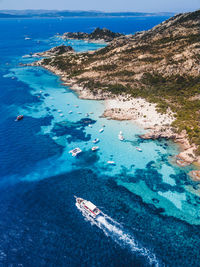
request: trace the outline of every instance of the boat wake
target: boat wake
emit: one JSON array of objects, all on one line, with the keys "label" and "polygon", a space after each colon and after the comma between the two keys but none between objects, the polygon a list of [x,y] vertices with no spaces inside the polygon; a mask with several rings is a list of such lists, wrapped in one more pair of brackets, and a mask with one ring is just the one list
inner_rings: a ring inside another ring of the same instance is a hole
[{"label": "boat wake", "polygon": [[98,215],[96,219],[95,219],[88,215],[88,213],[83,211],[76,203],[77,208],[81,211],[85,219],[85,220],[89,221],[92,225],[95,225],[102,230],[105,234],[105,235],[110,237],[121,246],[124,247],[128,247],[132,252],[136,252],[145,257],[148,261],[151,267],[152,266],[156,266],[156,267],[160,266],[160,265],[159,261],[155,258],[157,257],[147,249],[139,245],[130,234],[126,232],[120,224],[107,215],[101,212],[101,215]]}]

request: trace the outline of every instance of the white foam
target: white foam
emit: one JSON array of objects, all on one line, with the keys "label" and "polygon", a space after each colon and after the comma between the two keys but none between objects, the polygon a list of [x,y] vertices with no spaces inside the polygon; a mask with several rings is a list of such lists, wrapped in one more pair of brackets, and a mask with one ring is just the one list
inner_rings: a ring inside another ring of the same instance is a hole
[{"label": "white foam", "polygon": [[135,240],[134,237],[127,233],[126,232],[120,224],[107,215],[103,213],[100,215],[95,219],[90,216],[85,212],[77,205],[76,204],[77,207],[82,213],[85,219],[85,220],[89,221],[92,225],[95,225],[102,230],[105,234],[105,235],[110,237],[121,246],[127,247],[128,246],[131,250],[132,252],[136,252],[148,259],[149,263],[154,266],[159,266],[159,263],[155,255],[145,248],[140,246]]}]

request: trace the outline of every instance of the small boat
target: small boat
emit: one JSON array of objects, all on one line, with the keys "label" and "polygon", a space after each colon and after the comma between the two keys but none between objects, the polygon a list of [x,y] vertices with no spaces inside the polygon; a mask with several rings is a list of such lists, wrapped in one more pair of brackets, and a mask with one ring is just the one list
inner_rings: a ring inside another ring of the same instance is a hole
[{"label": "small boat", "polygon": [[108,164],[115,165],[115,162],[113,161],[107,161]]},{"label": "small boat", "polygon": [[32,38],[28,37],[23,38],[26,40],[30,40]]},{"label": "small boat", "polygon": [[13,76],[10,78],[13,80],[16,78]]},{"label": "small boat", "polygon": [[87,113],[84,115],[87,117],[90,115]]},{"label": "small boat", "polygon": [[94,144],[99,142],[100,140],[97,138],[92,141]]},{"label": "small boat", "polygon": [[74,107],[78,108],[79,106],[78,105],[74,105]]},{"label": "small boat", "polygon": [[63,111],[59,110],[58,109],[58,113],[61,113]]},{"label": "small boat", "polygon": [[24,116],[22,115],[18,115],[16,119],[16,121],[22,120]]},{"label": "small boat", "polygon": [[77,112],[77,114],[82,114],[82,112]]},{"label": "small boat", "polygon": [[102,127],[99,131],[99,133],[102,133],[104,130]]},{"label": "small boat", "polygon": [[90,124],[89,123],[88,127],[92,128],[92,125]]},{"label": "small boat", "polygon": [[78,154],[82,152],[83,151],[79,148],[76,148],[68,152],[71,153],[73,157],[77,156]]},{"label": "small boat", "polygon": [[63,114],[61,112],[60,117],[63,117],[65,115]]},{"label": "small boat", "polygon": [[91,150],[94,151],[98,150],[100,148],[98,146],[94,146],[94,148],[93,146]]},{"label": "small boat", "polygon": [[94,114],[94,112],[89,112],[90,114]]},{"label": "small boat", "polygon": [[137,151],[142,152],[142,149],[138,147],[136,147],[136,149]]},{"label": "small boat", "polygon": [[119,140],[122,141],[124,140],[124,135],[123,137],[122,131],[120,131],[118,137]]},{"label": "small boat", "polygon": [[86,213],[94,218],[96,218],[101,212],[92,202],[85,200],[81,198],[79,198],[75,196],[74,196],[76,200],[76,204],[82,211],[86,212]]},{"label": "small boat", "polygon": [[74,112],[70,110],[68,113],[71,114]]}]

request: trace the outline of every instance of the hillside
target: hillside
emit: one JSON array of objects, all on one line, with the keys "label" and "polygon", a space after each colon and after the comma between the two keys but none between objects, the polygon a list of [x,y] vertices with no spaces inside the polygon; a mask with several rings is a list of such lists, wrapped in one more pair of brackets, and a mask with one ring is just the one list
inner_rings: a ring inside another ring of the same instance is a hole
[{"label": "hillside", "polygon": [[66,10],[58,11],[60,10],[0,10],[0,18],[9,18],[22,17],[26,18],[35,17],[110,17],[110,16],[114,17],[118,17],[122,16],[125,17],[150,16],[171,16],[174,14],[169,12],[156,13],[152,13],[132,12],[110,12],[92,11]]},{"label": "hillside", "polygon": [[128,95],[132,97],[141,97],[151,102],[157,103],[157,106],[160,112],[165,112],[169,108],[174,112],[176,118],[173,124],[178,132],[184,131],[192,144],[196,144],[195,151],[196,155],[200,153],[200,65],[200,9],[199,11],[177,15],[164,22],[150,30],[127,36],[122,36],[114,39],[108,46],[93,53],[83,53],[60,56],[41,61],[37,64],[42,65],[54,71],[60,71],[63,77],[70,83],[75,83],[92,93],[96,98],[105,98],[112,95]]}]

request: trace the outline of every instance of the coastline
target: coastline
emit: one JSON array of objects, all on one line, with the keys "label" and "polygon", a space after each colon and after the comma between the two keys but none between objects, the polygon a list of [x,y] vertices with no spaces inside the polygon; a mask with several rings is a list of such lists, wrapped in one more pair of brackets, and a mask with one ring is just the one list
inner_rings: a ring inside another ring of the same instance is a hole
[{"label": "coastline", "polygon": [[170,139],[179,145],[181,152],[177,155],[174,156],[176,160],[176,164],[180,167],[188,166],[194,163],[198,166],[200,166],[200,157],[195,155],[196,146],[194,144],[190,144],[187,137],[186,131],[182,131],[181,133],[177,133],[171,125],[175,119],[174,115],[170,109],[164,114],[159,113],[156,108],[156,104],[151,103],[142,98],[134,98],[127,95],[119,96],[112,95],[111,93],[106,93],[99,90],[97,94],[94,95],[89,89],[83,87],[78,84],[76,79],[69,79],[67,74],[63,71],[59,70],[53,66],[47,65],[42,65],[40,60],[29,65],[34,66],[38,66],[46,69],[51,72],[60,77],[63,85],[68,86],[71,90],[75,91],[80,99],[95,100],[105,100],[105,109],[102,116],[109,119],[120,120],[128,120],[139,125],[139,126],[149,131],[139,137],[146,140],[150,139],[154,140],[163,138],[164,139]]}]

